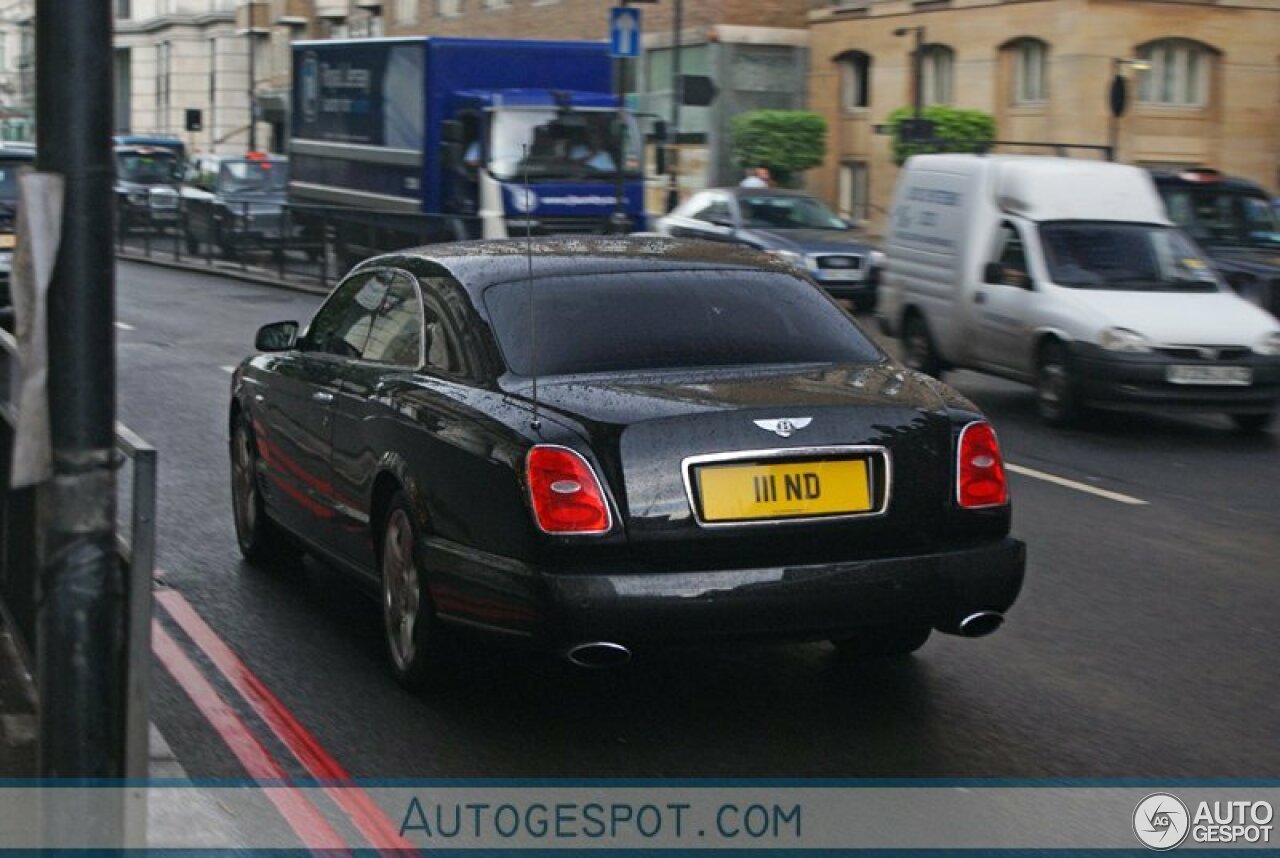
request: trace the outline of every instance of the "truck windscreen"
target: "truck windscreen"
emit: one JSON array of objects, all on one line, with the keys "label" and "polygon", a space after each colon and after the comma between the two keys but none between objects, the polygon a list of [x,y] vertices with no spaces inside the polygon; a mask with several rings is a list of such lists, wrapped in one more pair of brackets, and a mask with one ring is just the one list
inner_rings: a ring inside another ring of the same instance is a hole
[{"label": "truck windscreen", "polygon": [[[520,179],[527,173],[531,178],[552,179],[593,179],[616,175],[616,143],[614,131],[617,114],[612,111],[560,111],[549,107],[545,109],[506,109],[494,111],[491,122],[489,157],[489,170],[500,179]],[[624,133],[624,167],[628,173],[638,172],[638,151],[632,126],[627,122]]]}]

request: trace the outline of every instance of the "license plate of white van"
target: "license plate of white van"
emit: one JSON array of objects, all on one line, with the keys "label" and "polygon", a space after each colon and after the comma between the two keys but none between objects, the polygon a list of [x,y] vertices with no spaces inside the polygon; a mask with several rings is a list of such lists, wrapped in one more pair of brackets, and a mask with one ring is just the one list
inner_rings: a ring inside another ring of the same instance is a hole
[{"label": "license plate of white van", "polygon": [[856,281],[862,279],[862,272],[858,270],[842,269],[832,269],[828,268],[821,271],[822,278],[828,281]]},{"label": "license plate of white van", "polygon": [[1246,367],[1199,366],[1189,365],[1169,365],[1166,371],[1166,378],[1170,383],[1181,384],[1224,385],[1245,386],[1252,384],[1252,370]]}]

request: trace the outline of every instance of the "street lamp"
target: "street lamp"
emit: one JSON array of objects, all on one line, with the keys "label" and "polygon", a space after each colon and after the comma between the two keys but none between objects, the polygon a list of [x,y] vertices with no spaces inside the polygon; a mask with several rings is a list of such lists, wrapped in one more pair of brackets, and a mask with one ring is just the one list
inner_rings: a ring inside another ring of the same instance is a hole
[{"label": "street lamp", "polygon": [[1124,68],[1130,68],[1136,71],[1145,71],[1151,69],[1151,63],[1147,60],[1135,58],[1112,58],[1112,80],[1110,85],[1109,98],[1110,114],[1108,158],[1113,161],[1118,160],[1119,128],[1119,117],[1124,114],[1127,104],[1127,83],[1123,74]]},{"label": "street lamp", "polygon": [[922,73],[923,53],[923,48],[925,37],[925,26],[906,26],[897,28],[892,33],[899,38],[914,33],[914,46],[912,52],[913,95],[914,117],[918,122],[922,117],[923,103],[923,77]]}]

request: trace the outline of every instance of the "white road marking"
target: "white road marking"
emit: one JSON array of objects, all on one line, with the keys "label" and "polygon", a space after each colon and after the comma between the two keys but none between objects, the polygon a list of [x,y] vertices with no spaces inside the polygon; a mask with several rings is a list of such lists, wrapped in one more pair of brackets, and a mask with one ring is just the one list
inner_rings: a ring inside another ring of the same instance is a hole
[{"label": "white road marking", "polygon": [[114,324],[116,328],[121,330],[128,331],[133,331],[137,329],[130,324],[119,321],[115,321]]},{"label": "white road marking", "polygon": [[234,374],[236,367],[234,366],[228,365],[224,365],[219,368],[229,374]]},{"label": "white road marking", "polygon": [[1008,471],[1114,501],[1120,503],[1130,505],[1150,505],[1147,501],[1120,493],[1107,490],[1069,479],[1007,462],[1005,466]]}]

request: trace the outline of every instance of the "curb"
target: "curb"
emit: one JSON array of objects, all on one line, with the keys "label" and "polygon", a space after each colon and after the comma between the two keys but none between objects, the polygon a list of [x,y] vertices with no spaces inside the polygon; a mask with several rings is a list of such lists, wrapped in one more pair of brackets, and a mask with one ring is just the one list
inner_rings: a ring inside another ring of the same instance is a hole
[{"label": "curb", "polygon": [[240,281],[314,295],[328,296],[332,288],[280,278],[278,274],[271,274],[250,269],[224,269],[214,266],[128,253],[121,253],[117,251],[114,256],[116,260],[147,264],[192,273],[223,277]]}]

